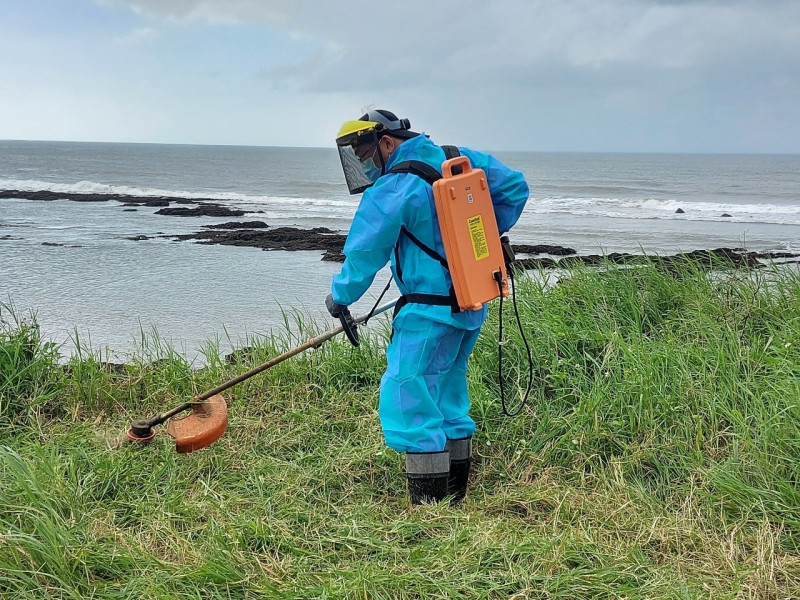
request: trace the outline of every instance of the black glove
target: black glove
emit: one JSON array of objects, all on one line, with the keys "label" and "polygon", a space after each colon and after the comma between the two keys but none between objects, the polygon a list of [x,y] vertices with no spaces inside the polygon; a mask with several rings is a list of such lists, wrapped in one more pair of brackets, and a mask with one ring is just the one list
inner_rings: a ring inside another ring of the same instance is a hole
[{"label": "black glove", "polygon": [[329,294],[326,298],[325,303],[327,309],[331,316],[335,318],[339,318],[343,311],[348,310],[345,305],[341,305],[337,303],[333,300],[332,294]]},{"label": "black glove", "polygon": [[345,335],[353,346],[358,347],[360,344],[357,326],[347,306],[336,303],[333,299],[330,293],[326,299],[326,307],[331,316],[340,320]]}]

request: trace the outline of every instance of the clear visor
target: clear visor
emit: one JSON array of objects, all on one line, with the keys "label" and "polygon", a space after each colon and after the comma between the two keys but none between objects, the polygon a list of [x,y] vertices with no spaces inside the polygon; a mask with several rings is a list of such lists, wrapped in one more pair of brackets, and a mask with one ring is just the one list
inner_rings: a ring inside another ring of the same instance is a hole
[{"label": "clear visor", "polygon": [[368,177],[365,165],[356,153],[353,146],[348,145],[344,146],[337,146],[344,175],[350,194],[357,194],[364,191],[373,185],[374,181]]}]

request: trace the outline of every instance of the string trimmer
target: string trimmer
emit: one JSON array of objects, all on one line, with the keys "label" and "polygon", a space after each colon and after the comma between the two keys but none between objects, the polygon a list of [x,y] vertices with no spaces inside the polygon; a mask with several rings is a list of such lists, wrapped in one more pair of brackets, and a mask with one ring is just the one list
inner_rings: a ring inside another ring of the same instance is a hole
[{"label": "string trimmer", "polygon": [[[343,319],[341,325],[310,339],[304,343],[210,390],[195,396],[192,400],[150,419],[139,419],[132,421],[127,437],[134,442],[141,443],[149,442],[155,435],[154,427],[168,420],[167,433],[175,439],[177,453],[187,453],[201,449],[219,440],[226,430],[228,423],[228,414],[227,403],[220,393],[310,348],[315,348],[344,331],[352,341],[354,335],[357,342],[357,331],[352,324],[365,322],[374,315],[382,313],[394,307],[396,300],[372,309],[369,314],[347,322]],[[190,414],[180,418],[172,418],[186,410],[191,410]]]}]

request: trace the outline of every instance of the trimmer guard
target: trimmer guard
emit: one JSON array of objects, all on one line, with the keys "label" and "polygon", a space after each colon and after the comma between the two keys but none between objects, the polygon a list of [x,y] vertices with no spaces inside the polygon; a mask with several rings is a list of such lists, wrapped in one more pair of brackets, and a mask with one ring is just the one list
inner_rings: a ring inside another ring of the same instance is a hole
[{"label": "trimmer guard", "polygon": [[219,440],[226,430],[228,424],[227,403],[222,395],[217,394],[193,406],[191,413],[181,418],[173,418],[168,421],[166,429],[168,434],[175,439],[177,453],[189,453],[203,448]]}]

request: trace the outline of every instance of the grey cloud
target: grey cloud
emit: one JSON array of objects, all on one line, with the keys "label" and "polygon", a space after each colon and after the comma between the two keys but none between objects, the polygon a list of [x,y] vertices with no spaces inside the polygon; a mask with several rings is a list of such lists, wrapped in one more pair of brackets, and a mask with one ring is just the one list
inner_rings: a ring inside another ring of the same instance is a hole
[{"label": "grey cloud", "polygon": [[[589,71],[617,65],[667,70],[696,69],[750,53],[800,54],[795,40],[800,39],[800,3],[781,2],[763,3],[724,2],[709,0],[628,0],[545,2],[498,1],[490,6],[474,1],[462,3],[458,12],[448,3],[408,1],[400,8],[394,4],[341,0],[335,3],[320,3],[307,0],[262,2],[255,0],[114,0],[137,10],[177,18],[205,19],[211,22],[263,22],[312,41],[324,51],[316,57],[318,67],[299,65],[293,79],[317,90],[335,78],[341,88],[359,89],[365,80],[391,87],[398,78],[405,78],[405,85],[429,85],[433,79],[448,83],[478,69],[490,75],[499,67],[512,66],[522,72],[542,64],[567,64]],[[286,76],[293,65],[287,65],[287,72],[275,71],[275,76]]]},{"label": "grey cloud", "polygon": [[[300,92],[348,94],[366,99],[392,96],[434,116],[446,103],[456,124],[472,114],[486,115],[488,129],[504,122],[496,113],[531,112],[524,134],[534,136],[553,127],[554,114],[563,130],[574,126],[574,138],[625,137],[620,124],[630,123],[630,145],[636,143],[639,129],[650,123],[671,123],[672,130],[660,133],[671,144],[680,130],[700,127],[725,118],[718,128],[732,130],[746,122],[773,127],[775,110],[787,113],[786,118],[800,121],[799,109],[779,97],[768,109],[764,98],[783,90],[796,90],[800,77],[800,2],[785,0],[762,2],[711,0],[499,0],[489,3],[468,0],[459,4],[411,0],[402,4],[341,0],[334,3],[303,0],[106,0],[141,12],[172,19],[193,19],[213,23],[260,22],[303,39],[316,49],[303,60],[262,69],[256,76],[275,88]],[[733,107],[714,112],[721,105]]]}]

